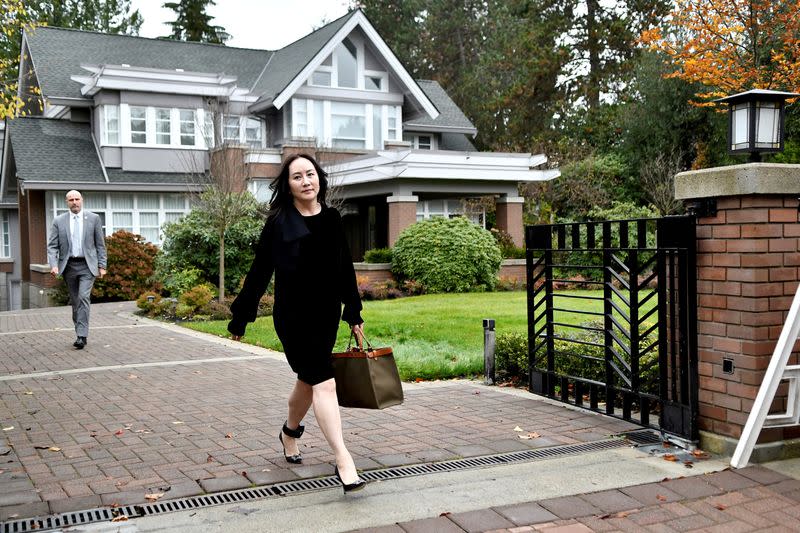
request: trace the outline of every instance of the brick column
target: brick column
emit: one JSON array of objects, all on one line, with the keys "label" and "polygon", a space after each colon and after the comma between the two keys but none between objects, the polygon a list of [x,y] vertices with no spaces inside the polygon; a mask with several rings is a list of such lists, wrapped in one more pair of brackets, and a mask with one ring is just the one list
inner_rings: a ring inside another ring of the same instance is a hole
[{"label": "brick column", "polygon": [[[699,424],[702,448],[731,456],[741,434],[770,360],[800,279],[800,225],[798,217],[798,195],[800,191],[800,165],[783,165],[754,163],[750,164],[681,173],[676,176],[676,198],[687,200],[716,200],[716,215],[699,217],[697,225],[699,398]],[[763,429],[751,460],[757,462],[775,458],[800,445],[800,426]],[[774,407],[779,410],[785,408],[786,388],[779,389]],[[732,372],[723,371],[723,362],[732,363]],[[788,364],[798,364],[796,352]]]},{"label": "brick column", "polygon": [[506,232],[512,237],[514,244],[518,247],[524,247],[523,209],[524,203],[524,198],[520,197],[514,197],[502,196],[496,199],[496,219],[497,227]]},{"label": "brick column", "polygon": [[418,196],[387,196],[388,210],[388,247],[394,245],[402,230],[416,222],[416,212]]}]

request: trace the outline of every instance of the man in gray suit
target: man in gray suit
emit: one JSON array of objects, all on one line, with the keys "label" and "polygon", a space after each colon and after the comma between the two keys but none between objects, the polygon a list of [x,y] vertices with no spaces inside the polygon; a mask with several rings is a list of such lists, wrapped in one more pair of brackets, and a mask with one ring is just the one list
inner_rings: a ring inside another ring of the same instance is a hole
[{"label": "man in gray suit", "polygon": [[53,221],[48,242],[48,258],[52,276],[63,275],[69,291],[72,309],[72,317],[77,337],[73,345],[77,349],[83,349],[87,343],[91,292],[96,277],[102,278],[106,273],[107,257],[101,218],[96,214],[82,209],[82,195],[77,190],[71,190],[66,195],[66,201],[70,212],[57,216]]}]

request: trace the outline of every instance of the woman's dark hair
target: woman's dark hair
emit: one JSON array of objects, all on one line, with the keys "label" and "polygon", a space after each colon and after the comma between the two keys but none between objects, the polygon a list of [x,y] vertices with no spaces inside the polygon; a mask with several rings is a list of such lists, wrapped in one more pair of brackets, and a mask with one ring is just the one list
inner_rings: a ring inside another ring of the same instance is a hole
[{"label": "woman's dark hair", "polygon": [[325,206],[326,195],[328,187],[327,173],[312,156],[303,153],[299,153],[288,156],[285,160],[277,177],[273,179],[269,186],[272,191],[272,195],[269,207],[268,218],[272,218],[293,204],[293,199],[289,185],[289,168],[292,162],[298,159],[303,158],[311,162],[315,169],[319,180],[319,191],[317,197],[319,203]]}]

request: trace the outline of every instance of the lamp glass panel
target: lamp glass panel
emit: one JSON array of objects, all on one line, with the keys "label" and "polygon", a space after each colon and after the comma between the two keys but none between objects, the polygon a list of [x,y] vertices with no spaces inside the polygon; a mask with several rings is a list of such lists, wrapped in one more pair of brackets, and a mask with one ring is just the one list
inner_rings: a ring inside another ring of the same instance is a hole
[{"label": "lamp glass panel", "polygon": [[756,125],[756,135],[755,146],[759,148],[777,148],[780,144],[779,132],[780,110],[777,104],[773,102],[760,102],[757,104]]},{"label": "lamp glass panel", "polygon": [[731,149],[740,149],[748,147],[749,117],[749,104],[745,103],[746,104],[734,105],[732,111],[732,136]]}]

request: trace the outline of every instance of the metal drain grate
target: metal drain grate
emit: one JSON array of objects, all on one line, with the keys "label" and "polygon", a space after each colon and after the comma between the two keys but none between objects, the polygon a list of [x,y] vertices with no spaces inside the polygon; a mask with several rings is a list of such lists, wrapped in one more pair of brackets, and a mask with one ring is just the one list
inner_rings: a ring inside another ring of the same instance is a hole
[{"label": "metal drain grate", "polygon": [[653,430],[637,430],[620,434],[618,436],[626,439],[636,445],[649,445],[662,443],[665,439],[662,435]]},{"label": "metal drain grate", "polygon": [[[333,476],[319,478],[277,483],[272,485],[190,497],[162,502],[115,508],[97,508],[84,511],[59,514],[46,517],[17,520],[2,523],[1,533],[17,533],[40,532],[66,526],[96,522],[107,522],[120,515],[132,518],[196,509],[210,506],[285,496],[340,487],[338,480]],[[639,443],[639,431],[619,435],[615,438],[601,441],[528,450],[439,462],[411,465],[361,472],[361,477],[368,481],[382,481],[438,473],[465,470],[593,452],[629,446],[629,441]],[[660,441],[656,435],[656,443]]]}]

